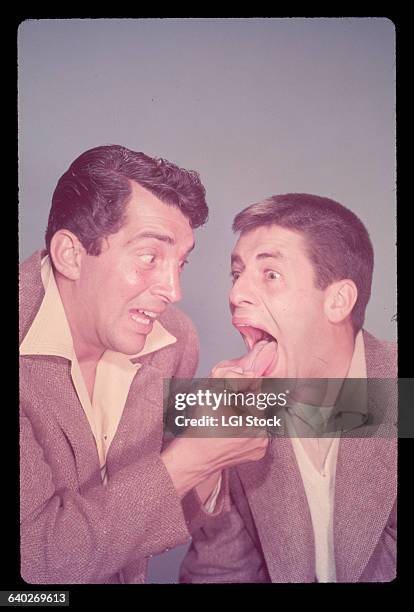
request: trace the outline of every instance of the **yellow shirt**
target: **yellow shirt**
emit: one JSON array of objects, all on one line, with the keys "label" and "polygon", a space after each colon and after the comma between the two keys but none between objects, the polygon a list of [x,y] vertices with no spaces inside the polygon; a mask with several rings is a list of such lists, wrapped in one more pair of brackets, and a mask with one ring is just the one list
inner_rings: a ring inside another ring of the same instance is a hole
[{"label": "yellow shirt", "polygon": [[103,484],[107,483],[106,466],[106,456],[121,418],[132,381],[141,364],[133,360],[176,342],[176,338],[165,329],[158,321],[154,322],[153,328],[146,340],[144,348],[136,355],[130,356],[106,349],[98,363],[92,400],[89,396],[73,346],[73,341],[61,298],[55,279],[49,256],[45,256],[41,263],[41,273],[45,294],[38,312],[20,346],[20,355],[48,355],[66,358],[71,362],[71,377],[80,402],[88,420],[95,439],[100,462]]}]

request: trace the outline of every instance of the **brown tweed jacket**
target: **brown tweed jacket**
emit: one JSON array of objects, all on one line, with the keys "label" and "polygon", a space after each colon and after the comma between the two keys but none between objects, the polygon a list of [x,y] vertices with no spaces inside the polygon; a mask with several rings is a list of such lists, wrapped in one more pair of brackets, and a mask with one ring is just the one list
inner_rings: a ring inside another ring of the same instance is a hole
[{"label": "brown tweed jacket", "polygon": [[[120,423],[107,456],[108,486],[102,485],[97,451],[94,438],[70,378],[70,364],[65,358],[37,355],[20,357],[20,426],[21,576],[29,583],[141,583],[145,581],[148,558],[189,540],[189,531],[208,517],[195,494],[191,493],[181,503],[160,455],[163,437],[163,377],[192,377],[196,371],[198,356],[198,339],[190,320],[177,309],[170,307],[160,320],[163,326],[177,338],[176,343],[138,359],[143,365],[133,380]],[[24,338],[39,308],[44,295],[40,272],[41,253],[37,252],[22,264],[20,272],[20,342]],[[222,492],[216,508],[222,508],[223,496]]]},{"label": "brown tweed jacket", "polygon": [[[310,513],[302,480],[290,439],[275,437],[266,456],[260,461],[239,466],[230,470],[231,511],[220,516],[194,534],[193,541],[181,568],[181,581],[189,583],[268,582],[315,582],[315,562],[314,539]],[[379,389],[373,380],[368,385],[368,410],[372,413],[384,412],[383,427],[376,437],[364,438],[341,438],[338,453],[334,510],[334,542],[337,582],[380,582],[392,580],[396,574],[396,504],[397,482],[397,443],[394,426],[396,421],[397,393],[395,380],[383,380]],[[396,348],[394,344],[379,341],[364,331],[364,339],[368,379],[395,379],[396,375]],[[386,397],[377,393],[386,390]]]}]

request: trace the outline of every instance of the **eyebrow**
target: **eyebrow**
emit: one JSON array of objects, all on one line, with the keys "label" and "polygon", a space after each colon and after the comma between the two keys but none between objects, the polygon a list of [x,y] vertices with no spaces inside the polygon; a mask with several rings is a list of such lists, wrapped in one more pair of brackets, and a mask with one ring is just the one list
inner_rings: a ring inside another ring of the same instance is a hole
[{"label": "eyebrow", "polygon": [[126,243],[129,244],[139,239],[147,238],[154,239],[161,241],[170,245],[175,245],[175,240],[169,236],[165,234],[161,234],[154,232],[148,231],[144,231],[137,234]]},{"label": "eyebrow", "polygon": [[[270,252],[264,252],[256,254],[256,260],[261,260],[271,258],[279,260],[286,260],[286,257],[279,251],[274,251]],[[231,264],[238,264],[244,267],[244,263],[241,257],[237,254],[232,254],[231,259]]]},{"label": "eyebrow", "polygon": [[[171,238],[168,234],[160,234],[156,232],[148,231],[144,231],[137,234],[127,242],[128,245],[137,240],[146,238],[155,239],[170,245],[174,246],[176,243],[175,239]],[[185,253],[188,254],[196,247],[194,242],[191,247]]]},{"label": "eyebrow", "polygon": [[239,255],[235,254],[232,254],[231,257],[231,263],[232,265],[237,263],[238,264],[242,266],[244,266],[243,260],[242,259]]},{"label": "eyebrow", "polygon": [[284,260],[287,258],[279,251],[275,251],[271,252],[265,252],[257,254],[256,257],[257,260],[260,260],[268,258],[272,258],[280,260]]}]

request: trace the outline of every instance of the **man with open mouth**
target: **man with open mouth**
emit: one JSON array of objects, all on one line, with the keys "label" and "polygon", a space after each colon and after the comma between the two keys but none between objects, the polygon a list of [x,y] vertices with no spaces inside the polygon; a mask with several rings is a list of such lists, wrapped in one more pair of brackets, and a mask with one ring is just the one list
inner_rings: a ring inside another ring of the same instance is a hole
[{"label": "man with open mouth", "polygon": [[[248,207],[235,217],[233,228],[239,237],[231,256],[232,289],[229,296],[232,323],[245,339],[247,353],[240,358],[222,361],[213,368],[212,377],[263,379],[262,384],[282,379],[289,381],[295,390],[283,412],[285,422],[284,435],[275,435],[266,456],[258,463],[230,468],[229,475],[232,504],[231,512],[199,530],[181,567],[181,581],[186,582],[369,582],[391,581],[395,576],[396,554],[396,429],[387,426],[396,420],[396,345],[379,341],[363,329],[366,306],[370,297],[374,257],[367,229],[353,212],[333,200],[315,195],[291,193],[272,197]],[[338,411],[345,394],[357,380],[364,381],[359,392],[347,396],[345,411]],[[382,416],[374,435],[368,425],[379,405]]]}]

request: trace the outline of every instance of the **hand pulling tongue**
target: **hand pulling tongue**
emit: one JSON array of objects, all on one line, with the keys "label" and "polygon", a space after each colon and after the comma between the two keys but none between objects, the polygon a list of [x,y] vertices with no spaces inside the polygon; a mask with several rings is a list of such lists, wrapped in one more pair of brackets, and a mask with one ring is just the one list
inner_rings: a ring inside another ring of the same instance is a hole
[{"label": "hand pulling tongue", "polygon": [[246,355],[240,359],[237,365],[245,371],[253,371],[255,377],[262,377],[270,367],[276,357],[277,349],[277,345],[276,341],[260,340],[262,341],[257,342],[251,351]]}]

